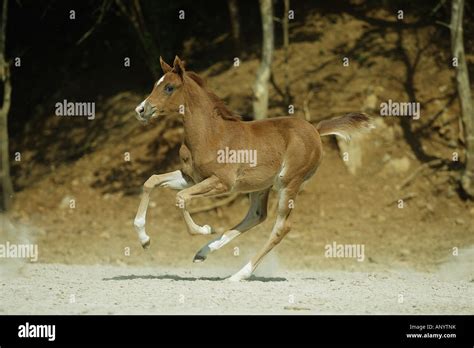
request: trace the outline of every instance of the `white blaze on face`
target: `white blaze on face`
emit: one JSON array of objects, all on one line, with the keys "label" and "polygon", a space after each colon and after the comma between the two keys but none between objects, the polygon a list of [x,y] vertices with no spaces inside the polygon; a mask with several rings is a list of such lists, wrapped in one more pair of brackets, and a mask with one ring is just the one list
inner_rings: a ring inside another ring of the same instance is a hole
[{"label": "white blaze on face", "polygon": [[[135,110],[138,115],[140,115],[144,112],[145,108],[145,105],[146,99],[140,103],[136,108]],[[165,76],[164,75],[157,81],[156,86],[157,88],[164,80]]]},{"label": "white blaze on face", "polygon": [[163,81],[165,76],[163,75],[158,81],[156,84],[157,88]]}]

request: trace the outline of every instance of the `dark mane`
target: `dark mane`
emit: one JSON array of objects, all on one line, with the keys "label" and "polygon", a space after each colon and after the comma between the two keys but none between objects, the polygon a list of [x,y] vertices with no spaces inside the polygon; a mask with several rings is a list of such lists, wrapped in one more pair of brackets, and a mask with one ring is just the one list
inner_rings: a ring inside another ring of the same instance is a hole
[{"label": "dark mane", "polygon": [[216,111],[223,119],[230,120],[234,121],[241,120],[240,116],[232,112],[219,97],[212,92],[208,89],[205,82],[203,78],[202,78],[196,73],[192,71],[186,71],[186,75],[199,85],[207,94],[213,103]]}]

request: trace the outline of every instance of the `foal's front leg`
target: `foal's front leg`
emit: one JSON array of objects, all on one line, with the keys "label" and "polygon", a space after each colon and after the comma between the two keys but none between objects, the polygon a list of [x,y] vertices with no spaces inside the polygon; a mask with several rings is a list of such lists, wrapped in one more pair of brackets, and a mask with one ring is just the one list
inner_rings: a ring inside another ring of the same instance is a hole
[{"label": "foal's front leg", "polygon": [[173,172],[151,176],[145,183],[143,189],[143,193],[137,213],[134,222],[135,228],[143,248],[149,247],[150,243],[150,238],[146,233],[145,229],[146,219],[146,214],[151,193],[156,186],[167,187],[178,190],[184,189],[192,185],[193,183],[183,176],[182,171],[178,170]]},{"label": "foal's front leg", "polygon": [[187,226],[188,231],[191,235],[202,234],[210,234],[214,232],[209,225],[200,226],[195,223],[186,208],[186,204],[193,198],[200,197],[209,197],[214,196],[228,192],[228,189],[227,185],[223,184],[220,179],[213,175],[210,177],[197,184],[179,192],[176,197],[176,205],[181,208],[183,217]]}]

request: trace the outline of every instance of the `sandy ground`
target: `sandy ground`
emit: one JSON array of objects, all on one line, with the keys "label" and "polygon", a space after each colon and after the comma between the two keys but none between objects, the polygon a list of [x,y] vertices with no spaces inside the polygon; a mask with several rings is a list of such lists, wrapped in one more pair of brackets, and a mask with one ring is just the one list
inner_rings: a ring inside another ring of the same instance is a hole
[{"label": "sandy ground", "polygon": [[306,271],[279,271],[277,276],[255,276],[248,282],[232,283],[224,279],[231,273],[226,269],[198,269],[192,270],[181,268],[172,269],[128,266],[29,264],[22,268],[20,275],[12,279],[0,281],[1,293],[0,314],[7,314],[370,314],[474,314],[474,283],[470,280],[460,280],[446,279],[442,272],[431,274],[405,270],[369,273],[365,272],[331,271],[312,272]]}]

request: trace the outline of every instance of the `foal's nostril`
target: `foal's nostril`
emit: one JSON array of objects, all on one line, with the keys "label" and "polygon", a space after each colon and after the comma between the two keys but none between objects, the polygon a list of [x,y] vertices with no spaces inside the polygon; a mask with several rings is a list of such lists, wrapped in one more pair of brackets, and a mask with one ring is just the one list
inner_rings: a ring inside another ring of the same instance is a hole
[{"label": "foal's nostril", "polygon": [[134,110],[136,111],[138,115],[142,115],[144,113],[145,109],[144,105],[142,104],[141,104]]}]

